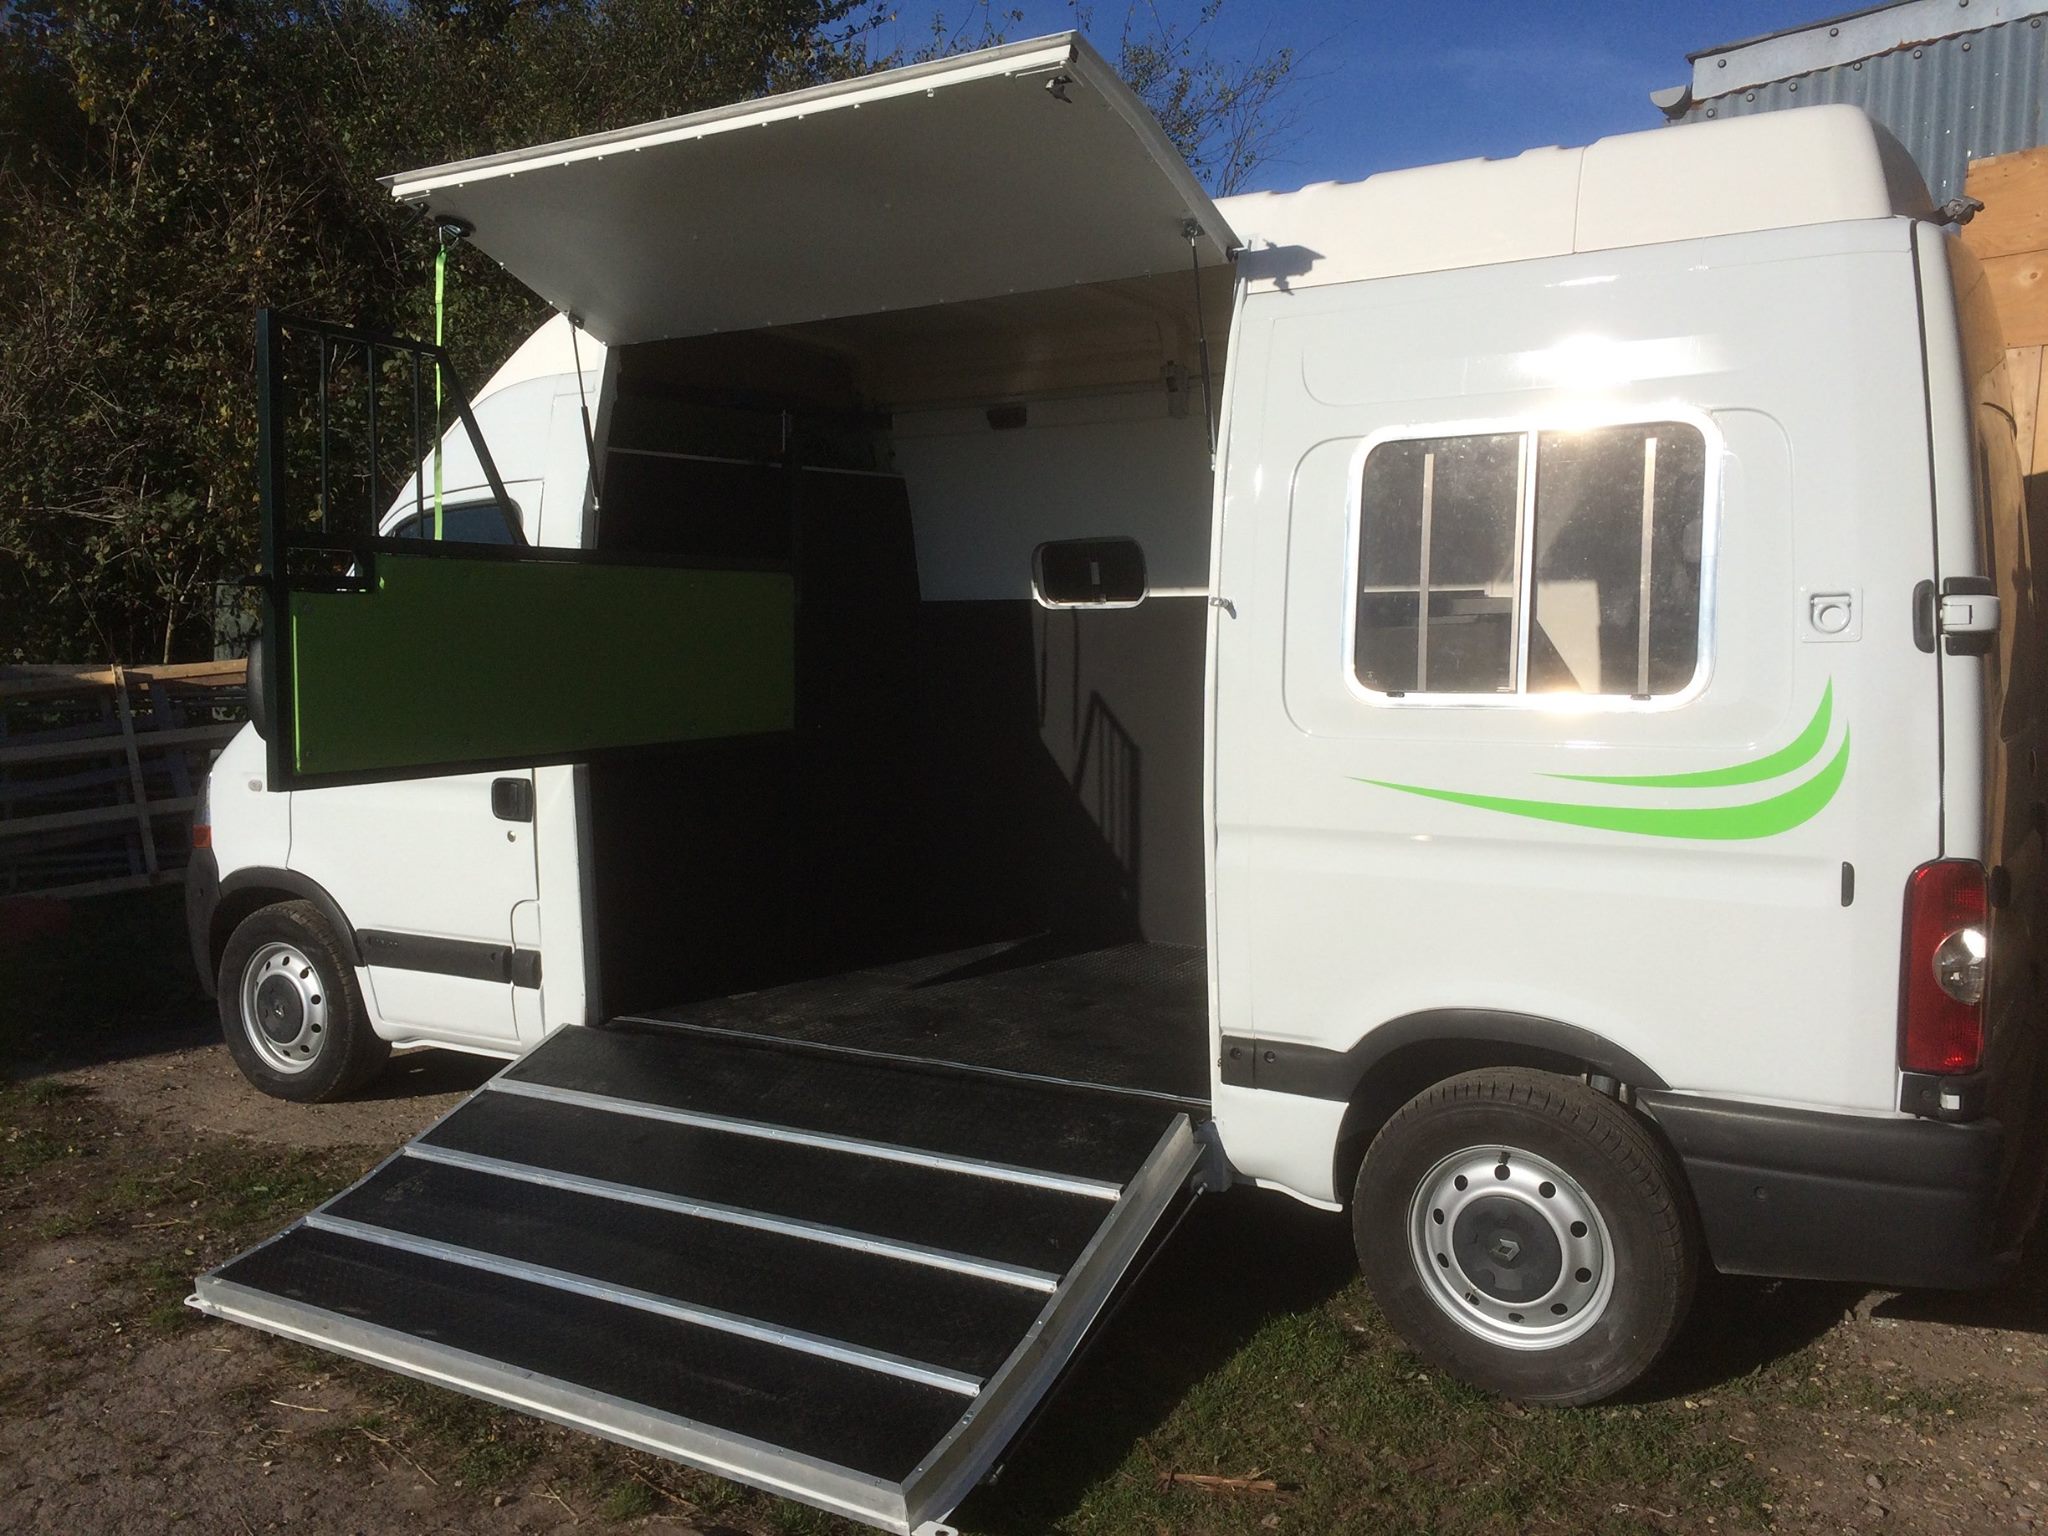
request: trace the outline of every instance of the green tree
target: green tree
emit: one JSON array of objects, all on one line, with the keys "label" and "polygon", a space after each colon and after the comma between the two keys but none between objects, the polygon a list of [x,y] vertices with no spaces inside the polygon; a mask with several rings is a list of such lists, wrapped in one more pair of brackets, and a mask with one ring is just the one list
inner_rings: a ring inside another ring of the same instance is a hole
[{"label": "green tree", "polygon": [[[215,581],[254,562],[252,309],[266,303],[413,334],[430,324],[429,266],[435,235],[376,185],[375,174],[625,124],[861,71],[869,18],[858,0],[430,0],[410,5],[371,0],[38,0],[0,15],[0,659],[143,659],[207,653]],[[450,322],[458,366],[477,377],[540,317],[536,301],[486,261],[460,252]]]}]

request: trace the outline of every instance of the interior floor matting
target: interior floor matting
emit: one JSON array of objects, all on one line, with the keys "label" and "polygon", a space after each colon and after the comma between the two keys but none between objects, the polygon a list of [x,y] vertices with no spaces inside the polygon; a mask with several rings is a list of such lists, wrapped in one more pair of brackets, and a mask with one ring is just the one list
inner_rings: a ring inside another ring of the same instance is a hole
[{"label": "interior floor matting", "polygon": [[990,945],[727,997],[629,1014],[616,1023],[717,1030],[904,1059],[928,1061],[1176,1099],[1191,1107],[1207,1106],[1210,1075],[1205,953],[1201,948],[1151,943],[1090,947],[1050,936],[1020,942]]}]

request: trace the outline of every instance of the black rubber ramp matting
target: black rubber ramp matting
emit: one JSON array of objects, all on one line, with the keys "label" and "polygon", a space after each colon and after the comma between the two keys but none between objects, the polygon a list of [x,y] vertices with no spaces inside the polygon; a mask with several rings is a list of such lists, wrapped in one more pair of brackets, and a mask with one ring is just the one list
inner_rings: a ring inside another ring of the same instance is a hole
[{"label": "black rubber ramp matting", "polygon": [[550,1038],[362,1181],[278,1236],[199,1280],[200,1309],[440,1381],[901,1531],[949,1510],[1051,1384],[1192,1178],[1198,1146],[1185,1110],[1169,1100],[946,1065],[850,1054],[798,1040],[692,1031],[568,1028]]}]

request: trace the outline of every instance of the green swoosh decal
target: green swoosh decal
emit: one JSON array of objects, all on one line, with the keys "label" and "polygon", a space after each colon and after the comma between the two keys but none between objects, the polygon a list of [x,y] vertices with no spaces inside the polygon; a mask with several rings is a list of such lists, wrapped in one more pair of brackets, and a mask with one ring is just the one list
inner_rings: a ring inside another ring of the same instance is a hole
[{"label": "green swoosh decal", "polygon": [[1806,766],[1821,752],[1830,731],[1832,706],[1832,682],[1828,682],[1813,718],[1796,739],[1785,747],[1753,761],[1718,769],[1663,775],[1612,775],[1547,774],[1543,777],[1570,781],[1631,787],[1694,788],[1725,787],[1759,782],[1783,776]]},{"label": "green swoosh decal", "polygon": [[1844,780],[1851,744],[1847,732],[1834,758],[1812,778],[1780,794],[1749,804],[1721,807],[1645,808],[1574,804],[1463,793],[1369,779],[1358,780],[1379,787],[1482,810],[1588,828],[1652,836],[1701,840],[1745,840],[1772,836],[1794,828],[1815,816],[1830,802]]}]

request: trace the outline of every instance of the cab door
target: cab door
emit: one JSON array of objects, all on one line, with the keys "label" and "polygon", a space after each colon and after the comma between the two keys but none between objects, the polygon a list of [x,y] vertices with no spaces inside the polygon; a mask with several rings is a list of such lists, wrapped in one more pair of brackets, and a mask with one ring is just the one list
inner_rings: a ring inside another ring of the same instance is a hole
[{"label": "cab door", "polygon": [[[534,911],[538,900],[533,769],[366,782],[297,791],[292,797],[291,867],[325,887],[354,926],[373,1013],[386,1029],[510,1050],[522,1042],[521,1015],[534,1012],[540,975],[537,937],[515,931],[523,909]],[[502,501],[485,485],[445,486],[438,523],[444,542],[513,550],[526,542],[526,528],[538,526],[544,481],[519,477],[507,483]],[[401,496],[379,525],[382,536],[411,546],[433,539],[436,513]]]}]

